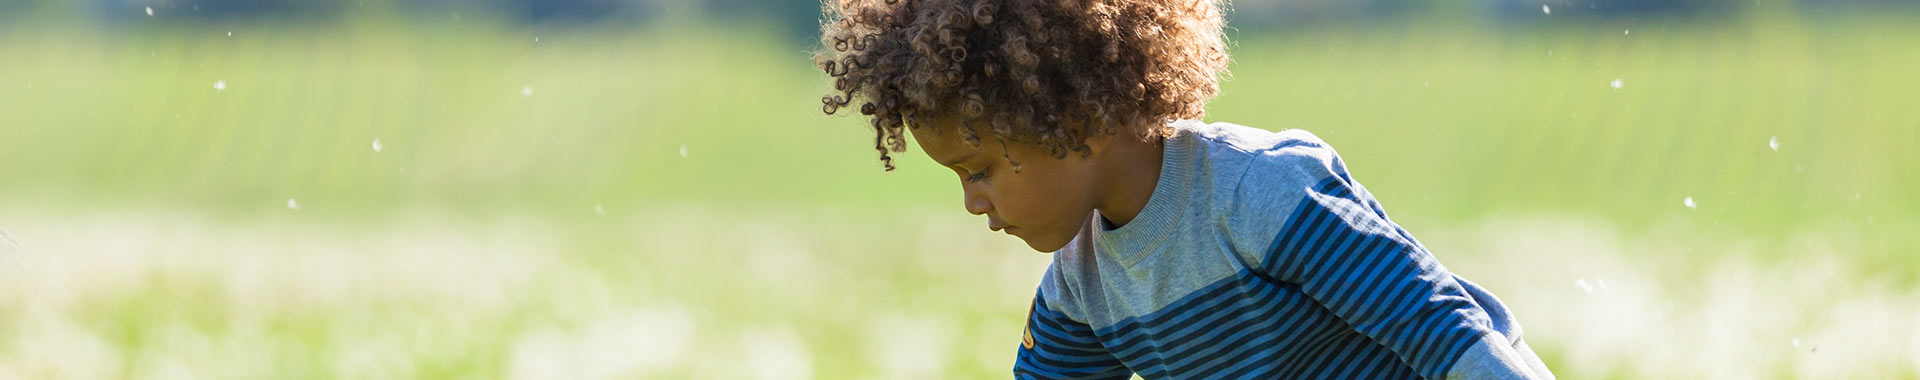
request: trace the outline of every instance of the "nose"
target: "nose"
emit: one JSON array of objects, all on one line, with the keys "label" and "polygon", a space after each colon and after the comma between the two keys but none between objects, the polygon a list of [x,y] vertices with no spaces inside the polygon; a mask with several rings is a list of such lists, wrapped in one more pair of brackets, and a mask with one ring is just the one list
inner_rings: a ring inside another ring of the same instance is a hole
[{"label": "nose", "polygon": [[992,210],[992,205],[990,201],[972,186],[965,186],[963,189],[963,205],[970,214],[977,215],[984,215]]}]

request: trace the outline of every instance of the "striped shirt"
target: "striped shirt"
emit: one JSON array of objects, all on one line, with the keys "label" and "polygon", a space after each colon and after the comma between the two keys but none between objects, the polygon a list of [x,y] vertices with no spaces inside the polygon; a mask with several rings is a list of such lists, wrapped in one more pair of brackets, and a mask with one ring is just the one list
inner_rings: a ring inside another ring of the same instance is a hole
[{"label": "striped shirt", "polygon": [[1144,210],[1125,226],[1114,228],[1094,213],[1079,236],[1055,254],[1034,299],[1014,370],[1016,378],[1125,379],[1136,373],[1147,378],[1357,378],[1365,379],[1464,378],[1530,379],[1552,377],[1521,339],[1521,328],[1492,293],[1447,271],[1413,236],[1390,221],[1380,204],[1349,175],[1339,156],[1315,135],[1299,130],[1272,132],[1230,124],[1175,121],[1176,135],[1166,140],[1161,176]]}]

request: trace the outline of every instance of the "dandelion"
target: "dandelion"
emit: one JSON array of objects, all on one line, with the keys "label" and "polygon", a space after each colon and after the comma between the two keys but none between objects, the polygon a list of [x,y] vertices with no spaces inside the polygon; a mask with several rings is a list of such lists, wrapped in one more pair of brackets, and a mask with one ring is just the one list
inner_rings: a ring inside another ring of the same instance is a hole
[{"label": "dandelion", "polygon": [[789,328],[767,329],[764,331],[750,331],[740,335],[743,357],[748,358],[744,364],[751,379],[810,379],[813,371],[811,359],[801,338]]}]

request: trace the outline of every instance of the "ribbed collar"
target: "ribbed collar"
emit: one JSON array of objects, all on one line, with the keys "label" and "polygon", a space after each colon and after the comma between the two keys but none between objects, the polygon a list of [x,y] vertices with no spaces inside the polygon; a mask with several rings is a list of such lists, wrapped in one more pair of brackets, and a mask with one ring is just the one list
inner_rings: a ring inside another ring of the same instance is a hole
[{"label": "ribbed collar", "polygon": [[1195,148],[1195,136],[1188,132],[1188,119],[1172,123],[1176,131],[1173,136],[1165,140],[1160,174],[1150,199],[1138,215],[1122,227],[1114,229],[1096,212],[1095,226],[1098,232],[1095,236],[1097,253],[1108,255],[1118,260],[1123,266],[1130,267],[1156,250],[1181,221],[1190,197]]}]

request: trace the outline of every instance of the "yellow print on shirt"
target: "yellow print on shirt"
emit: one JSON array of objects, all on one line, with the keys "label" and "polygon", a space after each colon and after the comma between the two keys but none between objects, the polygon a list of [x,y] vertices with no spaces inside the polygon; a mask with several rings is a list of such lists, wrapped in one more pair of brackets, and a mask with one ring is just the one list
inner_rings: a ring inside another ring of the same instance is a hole
[{"label": "yellow print on shirt", "polygon": [[1032,349],[1035,344],[1030,331],[1030,327],[1023,329],[1023,333],[1022,342],[1024,348],[1028,349]]}]

